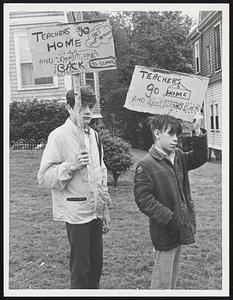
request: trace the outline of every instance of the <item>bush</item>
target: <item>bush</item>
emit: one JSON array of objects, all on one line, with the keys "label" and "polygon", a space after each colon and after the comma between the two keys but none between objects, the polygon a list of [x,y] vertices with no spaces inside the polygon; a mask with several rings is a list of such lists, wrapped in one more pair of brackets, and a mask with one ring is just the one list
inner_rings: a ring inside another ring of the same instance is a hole
[{"label": "bush", "polygon": [[24,102],[16,101],[10,103],[10,140],[16,141],[21,138],[27,140],[32,138],[37,140],[42,139],[46,140],[50,132],[59,126],[63,124],[68,116],[64,103],[60,103],[56,101],[47,101],[29,100]]},{"label": "bush", "polygon": [[103,146],[104,152],[104,157],[103,157],[105,164],[107,168],[113,176],[113,184],[116,188],[119,177],[123,174],[131,167],[133,163],[132,158],[132,154],[130,148],[130,144],[121,138],[113,136],[111,134],[108,129],[102,128],[98,130],[100,139]]},{"label": "bush", "polygon": [[140,124],[148,114],[134,111],[124,108],[124,104],[127,96],[128,88],[123,87],[109,92],[105,97],[102,111],[104,124],[110,129],[113,125],[111,121],[111,114],[114,113],[115,115],[115,123],[114,125],[116,129],[117,135],[125,140],[129,141],[131,145],[135,148],[148,149],[148,142],[144,139],[148,137],[147,132],[145,137],[144,131]]}]

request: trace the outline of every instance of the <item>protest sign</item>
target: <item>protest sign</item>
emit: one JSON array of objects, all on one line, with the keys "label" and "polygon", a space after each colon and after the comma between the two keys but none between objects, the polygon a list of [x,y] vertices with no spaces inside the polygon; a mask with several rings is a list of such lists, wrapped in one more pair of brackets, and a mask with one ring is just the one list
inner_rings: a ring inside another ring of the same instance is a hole
[{"label": "protest sign", "polygon": [[124,107],[128,109],[140,112],[147,112],[153,114],[167,114],[186,121],[192,122],[196,113],[200,111],[208,84],[209,78],[195,75],[182,73],[159,69],[140,66],[135,66],[135,68],[127,95]]},{"label": "protest sign", "polygon": [[59,24],[55,26],[46,26],[30,28],[27,30],[32,57],[34,72],[36,77],[52,76],[56,75],[60,76],[78,74],[86,72],[91,72],[104,70],[115,69],[116,65],[115,53],[113,39],[112,30],[107,20],[93,20],[74,23],[63,24]]}]

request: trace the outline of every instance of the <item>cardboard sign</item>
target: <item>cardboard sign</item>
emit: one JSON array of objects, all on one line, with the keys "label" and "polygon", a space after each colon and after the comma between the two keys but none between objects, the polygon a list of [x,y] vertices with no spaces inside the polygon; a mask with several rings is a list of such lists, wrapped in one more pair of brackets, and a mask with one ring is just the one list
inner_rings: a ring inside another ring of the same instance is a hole
[{"label": "cardboard sign", "polygon": [[124,107],[128,109],[140,112],[147,112],[153,114],[167,114],[186,121],[192,122],[196,113],[200,111],[208,84],[209,78],[204,77],[191,74],[188,74],[140,66],[135,66],[135,68],[127,95],[126,101]]},{"label": "cardboard sign", "polygon": [[36,77],[52,76],[56,75],[60,76],[76,74],[87,72],[115,69],[116,65],[115,53],[113,39],[112,30],[107,20],[96,20],[94,21],[90,21],[67,24],[59,24],[55,26],[38,27],[30,28],[28,30],[29,45],[31,50],[34,72]]}]

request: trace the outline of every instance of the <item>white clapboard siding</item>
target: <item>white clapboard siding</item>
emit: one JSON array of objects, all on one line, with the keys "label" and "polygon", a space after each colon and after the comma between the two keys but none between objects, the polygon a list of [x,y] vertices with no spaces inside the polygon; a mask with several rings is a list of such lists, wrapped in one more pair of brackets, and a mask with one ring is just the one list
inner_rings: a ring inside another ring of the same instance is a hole
[{"label": "white clapboard siding", "polygon": [[11,89],[11,96],[15,97],[15,94],[17,94],[17,79],[16,68],[15,55],[15,51],[14,38],[13,29],[10,28],[9,39],[9,66],[10,84],[9,82]]},{"label": "white clapboard siding", "polygon": [[11,14],[10,18],[9,47],[9,64],[11,96],[11,101],[17,100],[34,99],[34,98],[41,99],[45,99],[49,100],[55,99],[59,100],[64,99],[66,93],[64,79],[63,77],[59,77],[54,80],[57,80],[57,85],[52,88],[37,88],[39,87],[29,89],[24,87],[24,89],[20,88],[19,79],[20,75],[19,73],[17,77],[17,70],[16,63],[17,59],[16,55],[17,47],[16,38],[18,34],[22,34],[26,35],[28,27],[46,24],[54,24],[59,21],[64,23],[64,13],[58,12],[33,12],[29,13],[21,12]]},{"label": "white clapboard siding", "polygon": [[[51,12],[17,12],[11,13],[10,18],[9,43],[9,67],[10,83],[10,99],[6,99],[9,101],[20,100],[35,99],[35,98],[43,100],[64,100],[65,102],[67,89],[71,88],[71,82],[70,78],[66,77],[57,77],[57,87],[53,88],[33,89],[20,89],[17,76],[16,59],[16,54],[15,35],[20,34],[26,34],[27,27],[37,26],[49,24],[54,25],[59,22],[63,23],[66,22],[66,17],[63,12],[49,11]],[[99,77],[98,72],[94,73],[95,83],[96,90],[95,90],[97,101],[94,110],[94,116],[99,118],[101,118],[99,82]],[[81,84],[84,85],[84,79],[81,75]]]},{"label": "white clapboard siding", "polygon": [[[205,120],[206,124],[205,125],[207,130],[208,140],[208,144],[209,148],[218,149],[218,150],[222,150],[222,84],[223,83],[220,82],[213,84],[208,87],[207,90],[205,98]],[[216,105],[214,104],[218,104],[219,130],[211,130],[211,123],[210,119],[211,115],[211,105]]]},{"label": "white clapboard siding", "polygon": [[41,99],[57,99],[59,100],[64,98],[65,93],[65,89],[64,78],[62,77],[58,77],[58,87],[56,88],[44,88],[38,89],[40,88],[32,89],[34,88],[28,89],[20,89],[19,86],[17,77],[16,60],[16,51],[15,38],[15,34],[20,33],[25,33],[26,28],[24,26],[20,26],[18,25],[16,29],[15,26],[11,26],[10,29],[10,47],[9,52],[10,76],[11,96],[11,100],[20,100],[36,98]]}]

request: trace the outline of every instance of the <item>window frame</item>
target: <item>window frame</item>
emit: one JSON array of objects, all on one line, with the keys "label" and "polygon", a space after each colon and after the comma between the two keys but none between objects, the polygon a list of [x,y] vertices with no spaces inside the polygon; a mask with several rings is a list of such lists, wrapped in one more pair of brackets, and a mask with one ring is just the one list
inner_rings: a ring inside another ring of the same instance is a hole
[{"label": "window frame", "polygon": [[[215,59],[215,72],[217,72],[221,71],[222,67],[221,46],[221,26],[220,28],[221,22],[219,22],[214,25],[214,47],[215,55],[214,53]],[[220,66],[221,67],[217,68],[217,54],[218,56],[216,49],[217,49],[216,44],[216,40],[215,36],[216,37],[215,33],[216,27],[219,27],[219,54]]]},{"label": "window frame", "polygon": [[96,93],[96,79],[95,72],[86,72],[88,73],[84,73],[84,82],[86,86],[87,84],[87,79],[86,75],[89,73],[92,73],[93,75],[94,90],[95,95]]},{"label": "window frame", "polygon": [[214,123],[214,104],[210,104],[210,127],[211,131],[214,131],[215,128]]},{"label": "window frame", "polygon": [[220,125],[219,120],[220,122],[219,113],[219,103],[214,103],[210,104],[210,126],[211,132],[220,132]]},{"label": "window frame", "polygon": [[212,48],[210,44],[208,46],[207,44],[206,51],[207,61],[208,71],[208,75],[211,75],[213,71],[212,66]]},{"label": "window frame", "polygon": [[195,74],[200,74],[201,70],[200,57],[200,44],[198,39],[194,44],[194,52],[195,68]]},{"label": "window frame", "polygon": [[[17,82],[17,90],[20,91],[36,90],[47,89],[53,89],[58,88],[58,78],[57,76],[53,76],[53,83],[51,84],[45,84],[22,86],[21,67],[20,53],[19,38],[22,37],[27,37],[27,36],[26,32],[15,32],[14,35],[14,43],[15,49],[14,47],[15,53],[16,72]],[[27,63],[31,63],[33,62],[29,62]]]},{"label": "window frame", "polygon": [[215,122],[215,130],[218,131],[220,130],[219,125],[219,116],[218,109],[219,111],[218,103],[215,103],[214,108],[215,106],[215,114],[214,118]]}]

